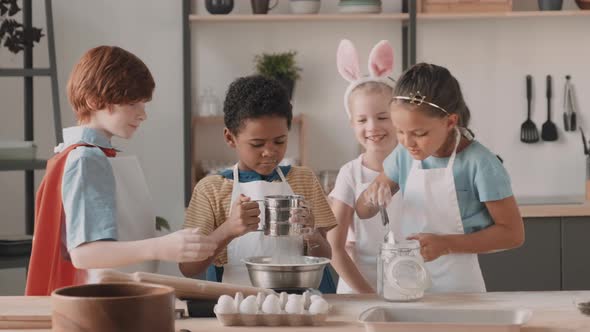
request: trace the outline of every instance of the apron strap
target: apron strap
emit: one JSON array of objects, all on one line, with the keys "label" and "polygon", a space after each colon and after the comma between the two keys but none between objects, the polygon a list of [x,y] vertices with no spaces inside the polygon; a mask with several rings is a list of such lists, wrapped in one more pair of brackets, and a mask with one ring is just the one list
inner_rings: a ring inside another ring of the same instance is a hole
[{"label": "apron strap", "polygon": [[[355,182],[357,181],[358,180],[361,185],[363,184],[362,173],[362,162],[364,154],[361,154],[353,163],[353,169]],[[355,187],[357,184],[358,183],[356,183],[355,183]]]},{"label": "apron strap", "polygon": [[[465,128],[461,128],[456,127],[455,130],[456,140],[455,144],[454,149],[449,159],[446,169],[448,170],[452,170],[456,156],[457,149],[460,142],[462,131],[460,130]],[[422,169],[422,161],[414,159],[412,163],[412,168]],[[473,137],[468,131],[464,130],[470,135],[466,137],[469,139],[473,141]]]},{"label": "apron strap", "polygon": [[457,149],[461,140],[461,133],[460,129],[456,127],[455,130],[455,134],[456,140],[453,152],[449,160],[447,167],[448,170],[452,170],[453,166],[456,156]]},{"label": "apron strap", "polygon": [[[236,163],[233,168],[233,181],[234,181],[232,189],[232,195],[230,201],[230,205],[229,214],[227,215],[231,215],[232,208],[233,204],[238,198],[240,196],[241,192],[239,184],[239,174],[238,163]],[[281,169],[278,165],[276,169],[276,170],[282,182],[287,183],[289,183],[288,182]]]},{"label": "apron strap", "polygon": [[233,180],[234,182],[232,188],[232,192],[230,200],[230,204],[228,216],[232,215],[231,214],[233,205],[240,195],[241,192],[239,186],[239,178],[238,163],[236,163],[233,168]]},{"label": "apron strap", "polygon": [[280,167],[281,166],[277,166],[277,168],[276,169],[279,176],[281,180],[281,181],[286,183],[287,182],[286,178],[283,173]]}]

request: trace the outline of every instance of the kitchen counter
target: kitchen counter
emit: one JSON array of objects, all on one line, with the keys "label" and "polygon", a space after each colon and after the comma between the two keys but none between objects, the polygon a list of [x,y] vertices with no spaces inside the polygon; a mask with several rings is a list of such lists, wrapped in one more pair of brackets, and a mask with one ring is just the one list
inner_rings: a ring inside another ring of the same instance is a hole
[{"label": "kitchen counter", "polygon": [[[474,294],[464,293],[428,295],[420,301],[411,303],[387,303],[373,295],[324,295],[329,303],[333,306],[327,321],[323,325],[315,327],[292,327],[288,331],[307,331],[311,328],[319,332],[365,332],[363,325],[357,322],[358,315],[363,311],[373,306],[386,305],[405,307],[431,307],[476,308],[528,308],[533,310],[532,319],[522,328],[522,332],[557,332],[590,331],[590,317],[582,315],[577,309],[574,303],[578,301],[590,301],[590,291],[570,291],[566,292],[515,292]],[[10,316],[29,315],[34,314],[40,325],[50,319],[50,297],[0,297],[0,325],[6,322],[6,318]],[[194,331],[218,331],[231,329],[242,331],[260,331],[260,327],[239,327],[225,328],[214,318],[189,318],[177,320],[176,328]],[[285,327],[265,327],[264,332],[282,331]],[[19,331],[50,331],[50,328],[23,330]],[[178,306],[182,308],[182,303],[178,301]]]},{"label": "kitchen counter", "polygon": [[523,218],[554,217],[583,217],[590,216],[590,201],[586,200],[586,197],[582,195],[575,195],[567,196],[564,195],[560,196],[517,196],[516,198],[521,214]]},{"label": "kitchen counter", "polygon": [[537,204],[535,205],[519,204],[520,211],[523,218],[548,217],[581,217],[590,216],[590,201],[585,201],[580,203],[562,204]]}]

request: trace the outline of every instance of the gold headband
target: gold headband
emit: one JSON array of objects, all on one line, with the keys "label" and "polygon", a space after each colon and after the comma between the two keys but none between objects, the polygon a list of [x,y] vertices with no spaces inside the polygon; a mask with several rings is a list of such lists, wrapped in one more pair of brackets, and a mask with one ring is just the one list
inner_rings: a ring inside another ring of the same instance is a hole
[{"label": "gold headband", "polygon": [[443,108],[433,103],[426,101],[426,96],[422,96],[418,90],[415,94],[410,93],[409,96],[394,96],[392,99],[409,101],[409,103],[414,104],[419,106],[423,104],[426,104],[439,110],[443,112],[448,115],[451,114]]}]

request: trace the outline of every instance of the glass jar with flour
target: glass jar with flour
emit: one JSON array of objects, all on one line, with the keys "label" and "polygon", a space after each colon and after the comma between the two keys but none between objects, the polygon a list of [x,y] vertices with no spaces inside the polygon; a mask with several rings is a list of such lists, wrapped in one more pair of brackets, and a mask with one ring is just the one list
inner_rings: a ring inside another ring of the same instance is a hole
[{"label": "glass jar with flour", "polygon": [[431,283],[429,274],[425,267],[423,259],[420,253],[420,246],[418,241],[413,240],[396,243],[383,243],[378,258],[378,294],[388,301],[411,301],[419,299],[424,296],[424,291],[429,288]]}]

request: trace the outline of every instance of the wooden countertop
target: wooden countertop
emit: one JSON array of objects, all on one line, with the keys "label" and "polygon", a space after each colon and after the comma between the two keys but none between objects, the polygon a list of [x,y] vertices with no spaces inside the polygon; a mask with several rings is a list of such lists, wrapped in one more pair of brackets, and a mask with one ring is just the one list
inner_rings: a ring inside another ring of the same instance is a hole
[{"label": "wooden countertop", "polygon": [[[590,317],[582,315],[576,308],[575,303],[581,301],[590,301],[590,291],[570,291],[566,292],[516,292],[471,294],[467,293],[443,294],[429,294],[420,301],[411,303],[387,303],[373,295],[324,295],[333,308],[328,319],[323,325],[315,327],[298,327],[288,328],[289,331],[304,331],[309,332],[310,328],[319,332],[365,332],[364,326],[357,322],[358,315],[363,311],[371,307],[381,305],[388,305],[402,307],[432,307],[463,308],[527,308],[533,310],[532,319],[522,328],[522,332],[557,332],[590,331]],[[49,297],[0,297],[0,325],[6,322],[7,317],[24,316],[34,314],[39,321],[49,319],[51,313]],[[190,318],[177,321],[176,328],[194,331],[219,331],[229,329],[224,327],[214,318]],[[231,329],[252,332],[260,331],[259,327],[236,327]],[[285,327],[265,327],[264,332],[282,331]],[[48,327],[44,329],[31,329],[18,331],[51,331]]]},{"label": "wooden countertop", "polygon": [[581,217],[590,216],[590,201],[584,201],[583,203],[573,204],[554,204],[532,205],[519,204],[520,211],[523,218],[544,217]]}]

